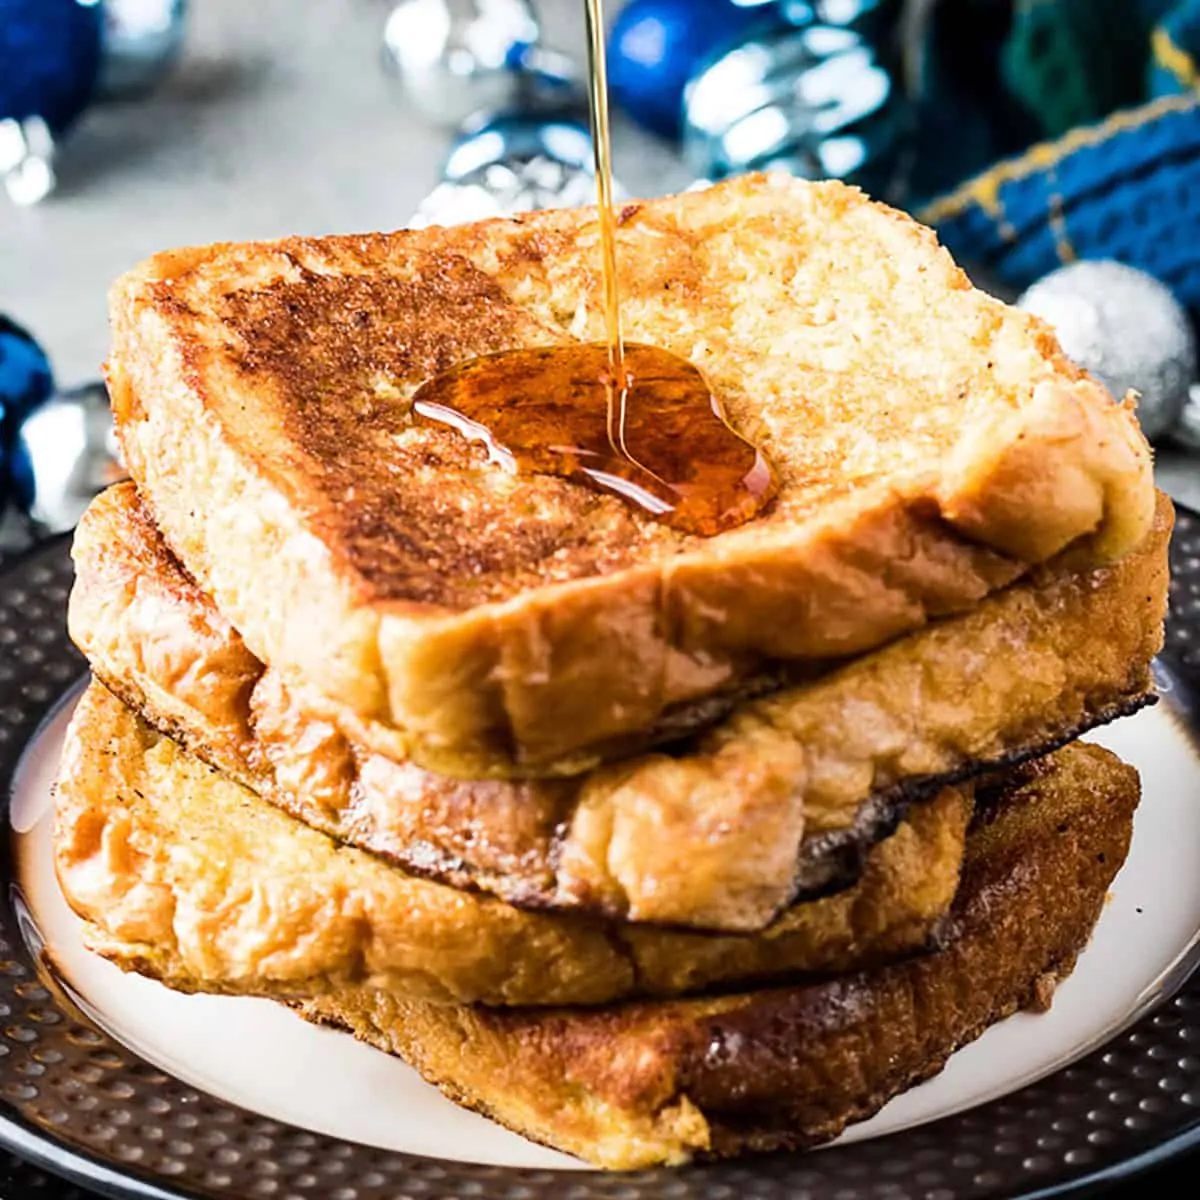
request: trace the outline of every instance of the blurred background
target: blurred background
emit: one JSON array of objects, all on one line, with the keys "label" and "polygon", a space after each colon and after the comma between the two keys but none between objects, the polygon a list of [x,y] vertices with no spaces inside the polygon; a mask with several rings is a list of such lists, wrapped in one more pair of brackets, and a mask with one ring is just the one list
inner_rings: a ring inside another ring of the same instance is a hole
[{"label": "blurred background", "polygon": [[[0,0],[0,550],[71,525],[89,494],[114,472],[98,372],[107,347],[105,291],[117,275],[156,250],[180,244],[371,230],[593,201],[584,77],[585,0]],[[1051,320],[1069,353],[1118,392],[1139,390],[1143,425],[1158,447],[1162,482],[1179,498],[1200,508],[1200,395],[1195,334],[1200,292],[1200,0],[606,0],[617,182],[627,195],[658,195],[761,167],[850,181],[928,221],[980,285]]]}]

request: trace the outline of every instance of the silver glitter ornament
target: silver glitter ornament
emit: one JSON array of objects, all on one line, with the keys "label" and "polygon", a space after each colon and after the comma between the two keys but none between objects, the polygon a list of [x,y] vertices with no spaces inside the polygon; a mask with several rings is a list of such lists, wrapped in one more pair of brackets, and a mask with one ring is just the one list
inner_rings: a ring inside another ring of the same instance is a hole
[{"label": "silver glitter ornament", "polygon": [[1148,439],[1158,439],[1173,429],[1188,399],[1189,386],[1196,377],[1197,357],[1196,339],[1186,313],[1165,285],[1144,272],[1112,260],[1078,262],[1055,270],[1027,290],[1018,301],[1019,306],[1047,321],[1054,329],[1066,355],[1097,377],[1118,400],[1131,390],[1139,393],[1138,419]]},{"label": "silver glitter ornament", "polygon": [[402,0],[390,14],[384,32],[385,61],[393,68],[411,102],[428,120],[454,129],[474,113],[522,105],[531,91],[543,89],[552,91],[574,81],[574,67],[567,58],[540,45],[540,24],[529,0]]},{"label": "silver glitter ornament", "polygon": [[104,385],[99,382],[56,394],[29,415],[17,431],[11,470],[16,501],[42,534],[64,533],[74,527],[95,495],[124,476],[114,433],[109,399]]},{"label": "silver glitter ornament", "polygon": [[123,98],[143,94],[158,82],[176,62],[182,49],[186,29],[187,0],[104,0],[99,91],[102,98]]},{"label": "silver glitter ornament", "polygon": [[596,191],[591,136],[583,118],[567,112],[557,115],[515,114],[484,117],[467,125],[446,160],[442,181],[425,200],[410,223],[412,227],[448,225],[554,207],[566,208],[595,203]]}]

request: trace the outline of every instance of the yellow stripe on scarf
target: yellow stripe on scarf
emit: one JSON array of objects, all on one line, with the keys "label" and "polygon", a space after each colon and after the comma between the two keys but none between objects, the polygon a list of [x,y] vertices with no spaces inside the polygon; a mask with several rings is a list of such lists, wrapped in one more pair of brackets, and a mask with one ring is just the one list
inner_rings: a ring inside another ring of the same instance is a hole
[{"label": "yellow stripe on scarf", "polygon": [[1190,54],[1175,43],[1167,29],[1161,25],[1152,30],[1151,49],[1155,62],[1173,75],[1184,89],[1195,89],[1200,83],[1200,73],[1194,60]]}]

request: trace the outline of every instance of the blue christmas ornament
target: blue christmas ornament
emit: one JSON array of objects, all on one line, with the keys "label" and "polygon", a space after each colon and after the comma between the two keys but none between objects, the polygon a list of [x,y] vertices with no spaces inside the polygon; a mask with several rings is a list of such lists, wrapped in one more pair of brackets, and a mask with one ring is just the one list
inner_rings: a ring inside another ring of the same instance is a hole
[{"label": "blue christmas ornament", "polygon": [[93,95],[100,67],[103,13],[96,0],[0,0],[0,121],[11,119],[20,122],[39,117],[56,137],[66,130],[84,110]]},{"label": "blue christmas ornament", "polygon": [[677,139],[681,130],[683,96],[686,85],[701,66],[715,54],[748,38],[767,14],[779,6],[771,0],[630,0],[617,16],[610,32],[608,51],[610,91],[613,101],[637,122],[654,133]]},{"label": "blue christmas ornament", "polygon": [[35,204],[53,189],[55,180],[52,164],[56,139],[80,116],[94,94],[100,68],[102,13],[97,0],[0,0],[0,179],[13,202],[23,205]]},{"label": "blue christmas ornament", "polygon": [[10,482],[14,447],[22,421],[46,402],[53,390],[53,378],[48,360],[41,348],[23,328],[0,313],[0,516],[5,511]]},{"label": "blue christmas ornament", "polygon": [[0,313],[0,444],[10,447],[18,428],[28,415],[43,404],[53,392],[54,382],[49,362],[40,345],[21,327]]}]

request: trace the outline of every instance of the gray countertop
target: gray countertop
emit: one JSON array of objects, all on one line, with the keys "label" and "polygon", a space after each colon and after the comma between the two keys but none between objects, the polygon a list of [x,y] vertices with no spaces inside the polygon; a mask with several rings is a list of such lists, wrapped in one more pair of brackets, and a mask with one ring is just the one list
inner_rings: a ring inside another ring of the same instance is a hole
[{"label": "gray countertop", "polygon": [[[406,104],[382,66],[380,34],[391,4],[382,0],[194,0],[186,53],[177,71],[151,99],[91,109],[62,150],[59,190],[39,206],[21,211],[0,198],[0,309],[29,327],[49,350],[61,383],[73,384],[95,377],[106,350],[105,294],[110,281],[142,258],[167,246],[287,235],[390,229],[404,224],[436,181],[450,135],[429,125]],[[689,175],[668,151],[618,120],[616,132],[616,173],[633,194],[657,194],[686,185]],[[543,0],[539,6],[554,45],[584,56],[583,0]],[[1200,508],[1200,460],[1163,454],[1162,481],[1180,498]]]}]

